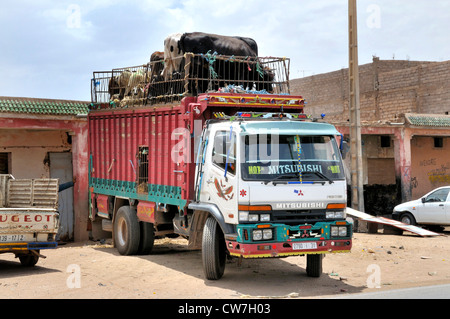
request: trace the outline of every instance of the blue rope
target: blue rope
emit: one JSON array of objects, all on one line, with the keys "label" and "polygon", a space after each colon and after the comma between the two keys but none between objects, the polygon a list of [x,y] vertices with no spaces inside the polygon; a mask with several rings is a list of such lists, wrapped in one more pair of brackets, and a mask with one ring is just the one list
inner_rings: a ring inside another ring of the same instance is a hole
[{"label": "blue rope", "polygon": [[216,60],[216,56],[219,54],[216,52],[215,51],[212,55],[210,50],[205,54],[201,54],[202,57],[208,62],[209,66],[209,68],[212,78],[216,79],[217,77],[218,79],[218,75],[215,71],[213,67],[213,63],[214,64]]}]

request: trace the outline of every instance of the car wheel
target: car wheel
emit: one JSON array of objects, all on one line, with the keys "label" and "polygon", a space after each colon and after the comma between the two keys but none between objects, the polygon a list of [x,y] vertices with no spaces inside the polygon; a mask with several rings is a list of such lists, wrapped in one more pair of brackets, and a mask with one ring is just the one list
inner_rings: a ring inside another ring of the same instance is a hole
[{"label": "car wheel", "polygon": [[32,267],[37,263],[39,259],[39,250],[36,251],[38,254],[33,254],[30,250],[28,254],[20,255],[18,257],[22,266],[28,267]]},{"label": "car wheel", "polygon": [[400,221],[405,224],[410,225],[416,225],[416,221],[414,217],[411,213],[403,213],[400,218]]}]

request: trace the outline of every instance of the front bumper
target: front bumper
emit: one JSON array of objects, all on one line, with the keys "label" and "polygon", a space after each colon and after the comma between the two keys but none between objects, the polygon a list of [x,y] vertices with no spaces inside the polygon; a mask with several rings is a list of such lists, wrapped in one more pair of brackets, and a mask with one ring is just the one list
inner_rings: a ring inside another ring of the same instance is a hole
[{"label": "front bumper", "polygon": [[[268,241],[253,241],[250,234],[253,230],[258,229],[260,225],[256,224],[250,225],[237,225],[238,235],[234,238],[230,237],[226,238],[226,244],[230,255],[238,257],[249,258],[259,258],[276,257],[295,256],[311,254],[344,253],[350,252],[352,247],[352,225],[346,222],[321,223],[317,223],[314,225],[289,226],[276,224],[264,225],[268,228],[273,229],[274,236],[272,240]],[[338,227],[347,227],[347,235],[344,237],[331,237],[331,226]]]},{"label": "front bumper", "polygon": [[1,243],[0,246],[0,253],[7,252],[20,252],[32,250],[54,249],[56,249],[58,244],[56,243],[58,242],[18,242],[14,243]]},{"label": "front bumper", "polygon": [[395,220],[400,221],[400,212],[398,211],[393,211],[392,215],[392,219]]},{"label": "front bumper", "polygon": [[267,243],[247,244],[239,243],[231,241],[227,241],[227,248],[232,256],[247,258],[264,258],[273,257],[296,256],[311,254],[342,253],[347,253],[351,251],[352,243],[352,239],[346,240],[328,240],[310,241],[306,243],[318,248],[314,248],[294,249],[293,243]]}]

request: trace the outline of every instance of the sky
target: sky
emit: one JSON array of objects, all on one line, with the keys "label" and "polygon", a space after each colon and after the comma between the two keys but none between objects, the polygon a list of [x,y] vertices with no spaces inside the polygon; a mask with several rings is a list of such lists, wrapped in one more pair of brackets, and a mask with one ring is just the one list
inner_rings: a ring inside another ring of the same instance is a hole
[{"label": "sky", "polygon": [[[225,35],[252,37],[258,44],[260,56],[290,57],[290,78],[294,79],[348,68],[348,1],[342,0],[130,0],[2,0],[0,10],[0,96],[26,97],[90,101],[90,81],[94,71],[103,71],[148,63],[152,51],[163,51],[164,39],[171,34],[197,31]],[[358,43],[360,64],[371,63],[374,55],[383,60],[450,61],[450,0],[358,0]]]}]

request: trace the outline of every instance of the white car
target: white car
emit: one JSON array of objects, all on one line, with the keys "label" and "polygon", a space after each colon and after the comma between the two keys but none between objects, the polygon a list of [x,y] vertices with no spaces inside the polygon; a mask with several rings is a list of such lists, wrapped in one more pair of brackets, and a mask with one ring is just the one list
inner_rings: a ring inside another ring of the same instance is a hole
[{"label": "white car", "polygon": [[419,199],[401,204],[395,207],[393,211],[393,218],[406,224],[415,225],[427,225],[446,226],[450,226],[450,186],[441,187],[434,190]]}]

